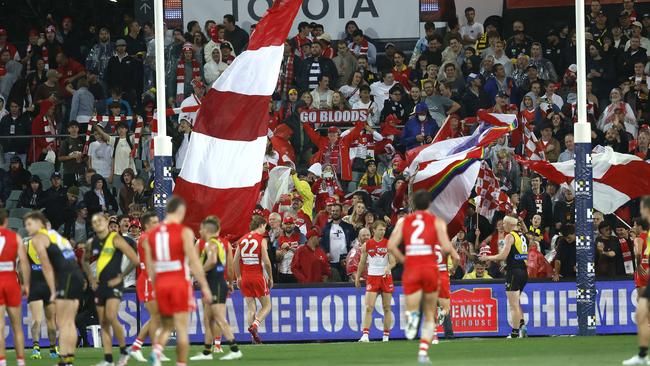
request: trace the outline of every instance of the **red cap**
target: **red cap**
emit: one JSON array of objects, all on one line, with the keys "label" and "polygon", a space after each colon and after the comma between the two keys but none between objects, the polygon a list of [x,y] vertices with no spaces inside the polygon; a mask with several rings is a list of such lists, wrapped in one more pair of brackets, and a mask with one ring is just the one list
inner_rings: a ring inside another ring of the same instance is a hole
[{"label": "red cap", "polygon": [[330,126],[328,129],[328,133],[337,133],[339,132],[338,128],[334,127],[335,126]]},{"label": "red cap", "polygon": [[286,215],[283,219],[282,223],[285,224],[294,224],[295,222],[293,217],[291,216]]},{"label": "red cap", "polygon": [[201,88],[205,87],[204,83],[199,79],[195,79],[192,81],[192,85],[196,87]]},{"label": "red cap", "polygon": [[352,205],[352,199],[347,199],[349,200],[344,201],[344,205]]},{"label": "red cap", "polygon": [[333,197],[327,197],[325,201],[326,205],[332,205],[336,203],[336,199]]},{"label": "red cap", "polygon": [[7,35],[7,32],[5,28],[0,28],[0,36],[4,36]]},{"label": "red cap", "polygon": [[192,45],[191,43],[187,42],[185,43],[184,43],[182,47],[182,51],[191,51],[193,50]]},{"label": "red cap", "polygon": [[141,229],[142,227],[140,221],[137,219],[132,219],[130,222],[129,228],[135,226]]},{"label": "red cap", "polygon": [[291,195],[287,194],[283,194],[285,195],[281,195],[279,202],[280,205],[291,205],[291,201],[292,199]]},{"label": "red cap", "polygon": [[309,240],[314,237],[320,238],[321,236],[319,231],[315,229],[313,229],[309,231],[306,236],[308,240]]},{"label": "red cap", "polygon": [[48,33],[52,33],[56,32],[56,27],[54,25],[50,25],[46,27],[46,32]]}]

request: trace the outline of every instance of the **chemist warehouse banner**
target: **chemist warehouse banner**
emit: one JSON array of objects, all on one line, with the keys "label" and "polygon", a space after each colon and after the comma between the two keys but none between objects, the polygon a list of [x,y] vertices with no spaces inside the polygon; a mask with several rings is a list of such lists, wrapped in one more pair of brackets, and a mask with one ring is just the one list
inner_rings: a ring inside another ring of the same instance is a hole
[{"label": "chemist warehouse banner", "polygon": [[[361,329],[364,290],[352,287],[330,288],[296,288],[272,290],[272,311],[261,330],[262,339],[266,342],[332,340],[357,340]],[[509,311],[503,283],[484,284],[461,284],[452,286],[452,313],[453,325],[456,336],[504,336],[510,333]],[[576,294],[575,282],[551,283],[528,283],[522,298],[522,305],[530,335],[548,335],[577,334]],[[598,295],[596,304],[599,322],[597,329],[598,334],[636,333],[634,318],[637,302],[637,296],[632,281],[608,281],[597,283]],[[245,317],[245,307],[240,292],[236,291],[227,304],[229,321],[238,341],[250,341],[250,336],[246,331],[248,321]],[[134,293],[126,293],[120,307],[119,319],[125,326],[128,344],[133,341],[137,333],[137,304]],[[391,332],[391,338],[404,338],[404,299],[401,286],[397,286],[393,298],[393,313],[398,314]],[[189,334],[193,343],[203,342],[203,307],[201,301],[197,301],[197,308],[190,318]],[[377,301],[370,331],[371,338],[380,338],[383,330],[381,300]],[[25,305],[23,322],[27,345],[31,345],[31,335],[29,331],[30,318]],[[148,320],[148,314],[141,304],[141,322]],[[46,330],[43,325],[41,346],[47,341]],[[10,334],[4,334],[8,346],[14,345]]]}]

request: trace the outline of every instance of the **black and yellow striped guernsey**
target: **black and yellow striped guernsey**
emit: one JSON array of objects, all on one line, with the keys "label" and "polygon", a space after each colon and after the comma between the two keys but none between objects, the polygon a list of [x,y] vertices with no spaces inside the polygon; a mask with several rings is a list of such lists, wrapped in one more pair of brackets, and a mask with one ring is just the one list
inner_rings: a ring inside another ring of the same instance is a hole
[{"label": "black and yellow striped guernsey", "polygon": [[123,253],[114,246],[114,240],[117,235],[115,232],[111,232],[107,237],[103,239],[103,240],[96,236],[93,240],[92,247],[93,253],[98,255],[96,271],[96,278],[99,283],[105,283],[121,274],[121,265]]},{"label": "black and yellow striped guernsey", "polygon": [[510,250],[506,259],[506,270],[510,270],[519,268],[522,269],[527,269],[527,257],[528,247],[526,237],[515,231],[510,232],[514,239],[514,242],[510,249]]}]

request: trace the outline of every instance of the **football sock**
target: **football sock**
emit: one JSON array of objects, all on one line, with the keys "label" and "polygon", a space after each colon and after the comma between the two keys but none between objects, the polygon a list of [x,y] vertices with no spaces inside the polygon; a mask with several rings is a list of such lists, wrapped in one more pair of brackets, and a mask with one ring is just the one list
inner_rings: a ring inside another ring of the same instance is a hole
[{"label": "football sock", "polygon": [[260,324],[260,321],[257,319],[255,319],[252,325],[255,328],[259,328]]},{"label": "football sock", "polygon": [[389,336],[390,330],[388,329],[384,329],[383,334],[383,336]]},{"label": "football sock", "polygon": [[39,351],[40,351],[40,346],[38,341],[34,341],[33,344],[33,349]]},{"label": "football sock", "polygon": [[204,350],[201,352],[205,355],[207,355],[211,354],[212,349],[212,345],[210,344],[204,344]]},{"label": "football sock", "polygon": [[639,357],[643,358],[647,356],[648,348],[649,347],[639,347]]},{"label": "football sock", "polygon": [[131,348],[133,351],[137,351],[141,349],[144,341],[142,339],[136,338],[136,339],[133,344]]},{"label": "football sock", "polygon": [[239,350],[238,346],[234,339],[229,341],[229,344],[231,352],[238,352]]},{"label": "football sock", "polygon": [[520,325],[519,326],[520,328],[524,326],[525,324],[523,317],[520,321]]},{"label": "football sock", "polygon": [[25,362],[24,358],[17,358],[17,366],[25,366]]},{"label": "football sock", "polygon": [[74,361],[74,354],[67,354],[63,359],[66,366],[68,366],[73,365]]},{"label": "football sock", "polygon": [[5,360],[4,356],[0,356],[0,366],[6,366],[6,358]]},{"label": "football sock", "polygon": [[369,333],[369,328],[363,328],[362,333],[364,335],[368,335]]},{"label": "football sock", "polygon": [[122,355],[126,355],[128,354],[127,349],[127,347],[125,346],[121,347],[119,347],[120,351],[121,356]]},{"label": "football sock", "polygon": [[104,360],[109,363],[113,363],[113,355],[111,354],[105,354],[104,356]]},{"label": "football sock", "polygon": [[215,336],[214,341],[214,345],[217,346],[221,346],[221,341],[222,337],[220,336]]}]

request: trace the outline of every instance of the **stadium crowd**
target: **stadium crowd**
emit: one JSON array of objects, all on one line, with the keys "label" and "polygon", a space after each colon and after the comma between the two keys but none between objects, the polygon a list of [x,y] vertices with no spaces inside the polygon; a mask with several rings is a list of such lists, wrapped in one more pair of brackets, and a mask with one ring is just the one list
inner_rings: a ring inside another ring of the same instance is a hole
[{"label": "stadium crowd", "polygon": [[[408,150],[430,143],[446,121],[450,138],[472,133],[479,108],[498,113],[516,113],[538,137],[538,155],[554,163],[573,159],[576,93],[575,30],[565,24],[550,25],[544,39],[534,39],[520,19],[507,27],[489,17],[484,24],[475,22],[475,9],[467,8],[464,19],[451,18],[445,30],[426,22],[426,33],[412,49],[398,49],[394,43],[378,43],[364,34],[362,26],[350,20],[342,31],[303,21],[287,41],[276,90],[269,106],[269,136],[264,167],[264,180],[275,166],[291,165],[294,193],[283,196],[271,212],[258,207],[255,212],[268,218],[268,235],[276,282],[354,281],[360,255],[358,247],[372,237],[369,230],[378,219],[392,225],[409,210],[405,156]],[[142,231],[138,218],[152,207],[152,160],[150,143],[155,95],[154,29],[150,23],[141,24],[127,14],[123,24],[110,28],[97,25],[83,32],[69,16],[57,21],[51,16],[24,36],[0,29],[0,142],[5,168],[0,170],[0,202],[11,211],[10,227],[21,229],[21,215],[33,209],[41,209],[51,223],[81,251],[93,234],[89,221],[92,214],[103,211],[112,214],[110,226],[134,244]],[[650,64],[650,14],[637,14],[633,1],[624,1],[616,18],[606,16],[598,0],[593,0],[588,10],[587,90],[593,143],[648,159],[650,142],[648,91]],[[489,146],[486,160],[515,211],[526,223],[530,254],[530,277],[575,278],[574,194],[571,187],[560,187],[520,166],[514,156],[528,154],[521,142],[513,143],[509,136]],[[201,97],[246,47],[250,33],[238,26],[230,14],[220,21],[188,22],[186,29],[168,29],[165,35],[166,91],[168,107],[187,107],[200,104]],[[632,201],[617,212],[621,219],[594,213],[594,231],[597,238],[597,275],[602,276],[632,275],[636,264],[632,239],[642,231],[637,202]],[[452,277],[473,279],[502,277],[499,265],[479,262],[478,254],[484,250],[496,255],[505,237],[501,212],[490,220],[478,214],[473,200],[469,200],[464,227],[452,240],[462,258]],[[172,138],[175,173],[183,167],[197,112],[184,112],[166,120]],[[346,125],[302,122],[300,113],[309,110],[366,110],[368,121]],[[142,130],[135,137],[138,115],[142,120]],[[84,134],[90,128],[88,147]]]}]

